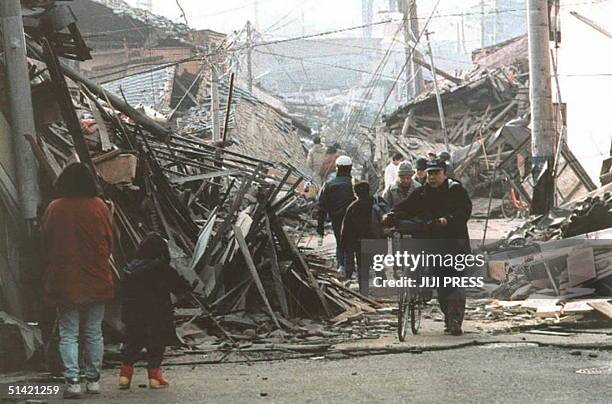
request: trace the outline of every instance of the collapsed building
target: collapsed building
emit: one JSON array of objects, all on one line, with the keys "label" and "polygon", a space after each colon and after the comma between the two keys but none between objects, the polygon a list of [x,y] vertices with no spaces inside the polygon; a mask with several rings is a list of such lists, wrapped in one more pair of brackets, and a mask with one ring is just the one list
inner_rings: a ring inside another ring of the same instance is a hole
[{"label": "collapsed building", "polygon": [[[193,301],[182,304],[197,312],[186,325],[235,344],[236,334],[251,328],[262,334],[276,329],[282,334],[303,332],[294,319],[347,318],[366,311],[375,312],[379,304],[349,289],[327,272],[330,263],[298,249],[294,230],[308,220],[312,204],[305,196],[310,176],[303,171],[305,155],[299,136],[310,129],[289,116],[272,96],[250,94],[222,77],[219,81],[219,139],[214,139],[210,87],[205,77],[195,77],[193,93],[185,89],[180,100],[172,97],[181,87],[175,69],[161,69],[157,79],[160,111],[179,111],[182,99],[195,97],[195,103],[177,113],[161,117],[130,103],[143,96],[137,91],[139,75],[131,75],[114,88],[110,81],[105,89],[61,59],[87,60],[91,56],[68,8],[50,3],[39,11],[38,18],[47,18],[56,5],[63,8],[72,37],[27,26],[30,35],[26,39],[35,131],[27,137],[39,171],[40,203],[39,216],[53,197],[53,183],[66,165],[78,160],[88,165],[95,174],[102,197],[110,205],[116,234],[111,264],[117,278],[147,232],[156,231],[169,240],[173,267],[195,286]],[[10,122],[15,116],[3,91],[0,119],[1,165],[0,189],[3,233],[0,250],[0,310],[9,314],[2,324],[23,333],[27,347],[17,338],[5,365],[21,363],[40,347],[40,330],[15,319],[37,320],[40,316],[42,261],[30,252],[41,250],[40,240],[22,232],[26,227],[19,205]],[[116,308],[111,307],[105,323],[113,335],[122,331]],[[0,72],[4,84],[7,72],[3,67]],[[41,328],[52,326],[41,321]]]},{"label": "collapsed building", "polygon": [[[531,133],[529,127],[528,63],[527,58],[527,36],[523,35],[500,44],[474,51],[473,58],[474,66],[460,78],[441,80],[439,85],[446,130],[442,126],[433,89],[422,94],[413,101],[383,117],[384,126],[366,134],[377,172],[382,170],[391,152],[398,152],[411,159],[426,156],[428,152],[438,153],[448,147],[454,167],[454,176],[464,184],[475,201],[475,209],[484,216],[497,215],[513,216],[518,212],[526,212],[531,204],[534,185],[530,170]],[[589,192],[595,190],[596,186],[564,141],[559,143],[559,157],[555,167],[558,204],[563,204],[584,196]],[[493,199],[489,207],[490,195]]]}]

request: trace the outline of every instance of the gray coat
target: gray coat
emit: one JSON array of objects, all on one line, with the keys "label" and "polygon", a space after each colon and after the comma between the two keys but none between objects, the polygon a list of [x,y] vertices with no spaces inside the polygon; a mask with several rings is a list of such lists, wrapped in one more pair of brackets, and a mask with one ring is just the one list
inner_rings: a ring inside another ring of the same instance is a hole
[{"label": "gray coat", "polygon": [[421,186],[417,181],[413,180],[408,188],[402,187],[397,181],[383,193],[382,197],[386,202],[392,209],[396,207],[399,202],[405,199],[417,188]]}]

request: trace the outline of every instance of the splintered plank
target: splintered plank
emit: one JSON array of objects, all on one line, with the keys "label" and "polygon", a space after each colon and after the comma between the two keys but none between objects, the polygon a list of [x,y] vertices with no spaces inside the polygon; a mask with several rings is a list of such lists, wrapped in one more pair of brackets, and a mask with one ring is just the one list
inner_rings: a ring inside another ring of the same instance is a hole
[{"label": "splintered plank", "polygon": [[289,310],[286,295],[283,287],[275,244],[272,236],[272,232],[268,216],[266,215],[264,218],[265,227],[269,246],[270,250],[271,266],[271,272],[272,272],[275,289],[281,308],[283,315],[288,318],[289,316]]},{"label": "splintered plank", "polygon": [[610,319],[612,319],[612,305],[607,302],[599,301],[597,302],[588,302],[587,304],[592,307],[599,312]]},{"label": "splintered plank", "polygon": [[272,227],[280,243],[282,248],[287,250],[291,253],[292,260],[297,270],[306,276],[311,287],[316,293],[327,316],[331,316],[331,312],[328,305],[325,297],[317,281],[311,272],[308,266],[297,247],[295,245],[291,240],[282,226],[277,217],[273,212],[268,212]]},{"label": "splintered plank", "polygon": [[238,226],[234,225],[233,224],[232,228],[239,247],[244,257],[245,261],[253,279],[255,284],[270,315],[278,329],[282,329],[274,312],[271,307],[265,292],[263,285],[259,276],[251,255],[248,249],[248,247],[241,230]]}]

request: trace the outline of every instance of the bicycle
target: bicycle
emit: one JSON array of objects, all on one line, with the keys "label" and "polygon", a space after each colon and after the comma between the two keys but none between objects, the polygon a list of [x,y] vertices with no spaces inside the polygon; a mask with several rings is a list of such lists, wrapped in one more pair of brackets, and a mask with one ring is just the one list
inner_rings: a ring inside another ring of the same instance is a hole
[{"label": "bicycle", "polygon": [[[401,342],[405,341],[409,324],[413,335],[417,334],[420,328],[422,313],[425,303],[423,292],[420,286],[420,280],[423,271],[422,268],[417,268],[415,272],[416,276],[411,277],[417,281],[415,287],[410,287],[407,283],[401,288],[398,301],[398,337]],[[411,238],[422,232],[423,225],[421,223],[409,220],[400,220],[392,230],[392,249],[395,250],[400,247],[400,240],[403,238]],[[401,275],[404,280],[408,279],[407,270],[403,266]]]}]

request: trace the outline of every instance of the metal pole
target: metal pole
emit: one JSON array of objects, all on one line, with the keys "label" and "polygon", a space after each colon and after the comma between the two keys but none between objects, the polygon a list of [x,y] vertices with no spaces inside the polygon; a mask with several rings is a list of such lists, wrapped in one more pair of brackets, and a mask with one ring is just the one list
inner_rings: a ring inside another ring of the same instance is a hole
[{"label": "metal pole", "polygon": [[[532,171],[534,179],[538,178],[546,166],[551,171],[555,137],[553,121],[551,79],[549,55],[549,34],[547,2],[543,0],[528,0],[527,4],[528,10],[528,28],[529,62],[531,113],[532,143]],[[546,189],[546,194],[552,202],[552,189]]]},{"label": "metal pole", "polygon": [[0,15],[2,27],[2,42],[4,51],[5,77],[10,109],[11,126],[13,134],[13,146],[16,157],[15,162],[21,211],[24,219],[31,222],[37,218],[37,209],[40,199],[38,183],[37,164],[34,154],[24,135],[36,136],[36,130],[34,118],[25,42],[21,12],[21,5],[19,0],[2,0],[0,4]]},{"label": "metal pole", "polygon": [[219,117],[219,104],[218,81],[217,72],[215,66],[211,63],[211,102],[212,124],[212,133],[213,141],[217,142],[221,140],[221,135]]},{"label": "metal pole", "polygon": [[430,38],[429,37],[431,33],[425,30],[425,34],[427,39],[428,51],[430,59],[430,63],[432,68],[432,75],[437,104],[440,120],[441,126],[443,131],[445,147],[446,151],[450,153],[449,144],[448,133],[445,122],[445,119],[442,102],[437,82],[435,71],[436,70],[434,62],[433,53],[431,46]]},{"label": "metal pole", "polygon": [[248,90],[251,94],[253,90],[252,60],[252,35],[251,22],[247,21],[246,29],[247,31],[247,77]]},{"label": "metal pole", "polygon": [[234,82],[235,74],[232,72],[230,76],[230,82],[229,86],[227,103],[226,110],[224,125],[223,137],[222,139],[224,145],[227,139],[227,135],[229,124],[231,108],[232,96],[233,91],[234,87]]}]

